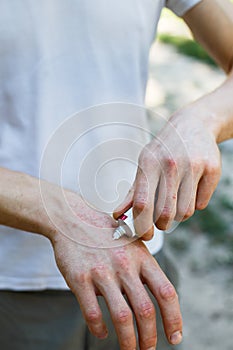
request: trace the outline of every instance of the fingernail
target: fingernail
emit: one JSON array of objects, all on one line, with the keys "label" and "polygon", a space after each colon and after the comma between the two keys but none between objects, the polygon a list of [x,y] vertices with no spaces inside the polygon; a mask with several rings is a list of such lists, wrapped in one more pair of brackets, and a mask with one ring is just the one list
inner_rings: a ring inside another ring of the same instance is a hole
[{"label": "fingernail", "polygon": [[155,350],[157,348],[154,347],[152,347],[147,350]]},{"label": "fingernail", "polygon": [[175,345],[179,344],[182,340],[182,332],[178,331],[174,333],[173,333],[170,338],[171,343]]}]

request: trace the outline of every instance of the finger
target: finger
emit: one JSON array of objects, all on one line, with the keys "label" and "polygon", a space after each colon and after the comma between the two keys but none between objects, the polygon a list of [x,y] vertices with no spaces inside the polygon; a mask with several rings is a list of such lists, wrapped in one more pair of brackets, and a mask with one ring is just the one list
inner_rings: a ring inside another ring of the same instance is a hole
[{"label": "finger", "polygon": [[132,207],[134,192],[134,186],[132,186],[132,187],[129,191],[124,200],[118,207],[114,209],[113,213],[113,217],[116,219],[118,219],[121,215],[127,211]]},{"label": "finger", "polygon": [[99,276],[95,276],[95,283],[98,289],[103,296],[106,302],[111,315],[112,320],[117,334],[121,350],[136,350],[136,339],[133,322],[133,318],[131,310],[123,296],[121,291],[118,285],[112,281],[110,283],[106,283],[107,280],[109,280],[108,278],[104,280]]},{"label": "finger", "polygon": [[155,260],[151,264],[151,259],[143,262],[145,263],[142,266],[142,277],[155,297],[159,305],[163,321],[165,331],[167,338],[170,343],[175,345],[180,343],[182,339],[182,318],[177,294],[174,288],[161,269]]},{"label": "finger", "polygon": [[221,172],[220,167],[216,166],[217,167],[210,168],[206,170],[204,175],[201,178],[198,185],[196,203],[196,209],[201,210],[205,208],[208,204],[216,188],[220,178],[221,174]]},{"label": "finger", "polygon": [[133,208],[134,224],[135,230],[138,236],[143,238],[145,240],[152,239],[154,232],[153,223],[154,201],[155,194],[158,181],[157,171],[147,168],[146,172],[139,167],[137,173],[135,181],[135,188],[133,202]]},{"label": "finger", "polygon": [[103,320],[102,313],[100,308],[98,302],[95,292],[94,287],[91,283],[84,283],[79,279],[77,286],[73,291],[78,301],[84,318],[91,333],[98,338],[103,339],[107,337],[108,333],[107,328]]},{"label": "finger", "polygon": [[178,170],[174,161],[169,159],[169,163],[162,175],[161,175],[159,184],[157,201],[155,210],[156,224],[157,227],[162,230],[165,230],[169,228],[174,218],[176,213],[177,199],[179,184],[180,181],[179,178]]},{"label": "finger", "polygon": [[183,179],[178,192],[177,208],[176,213],[175,220],[180,222],[186,220],[194,214],[195,208],[196,199],[197,187],[199,180],[200,175],[194,179],[194,177],[193,176],[189,174]]},{"label": "finger", "polygon": [[154,224],[149,231],[146,231],[148,232],[144,234],[141,238],[143,241],[148,241],[152,239],[154,235]]},{"label": "finger", "polygon": [[142,350],[155,349],[157,341],[156,322],[156,318],[155,309],[153,304],[141,281],[138,277],[133,276],[126,279],[123,283],[124,290],[126,294],[130,304],[132,308],[136,319],[137,327],[139,338],[140,349]]}]

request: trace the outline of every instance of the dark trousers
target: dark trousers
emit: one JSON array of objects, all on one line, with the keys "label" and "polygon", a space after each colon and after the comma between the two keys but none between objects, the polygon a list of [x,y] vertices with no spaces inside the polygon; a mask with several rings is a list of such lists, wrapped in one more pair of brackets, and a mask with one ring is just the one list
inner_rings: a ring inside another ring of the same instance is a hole
[{"label": "dark trousers", "polygon": [[[77,301],[70,291],[45,290],[47,291],[28,292],[0,291],[0,349],[3,350],[119,350],[118,342],[116,336],[109,313],[103,299],[100,297],[99,299],[104,318],[109,330],[109,337],[105,340],[99,340],[90,334],[83,319]],[[162,252],[155,256],[158,262],[173,284],[177,287],[177,274],[172,264]],[[155,304],[157,315],[158,341],[157,350],[166,350],[177,349],[179,348],[169,345],[165,337],[159,311],[156,302]]]}]

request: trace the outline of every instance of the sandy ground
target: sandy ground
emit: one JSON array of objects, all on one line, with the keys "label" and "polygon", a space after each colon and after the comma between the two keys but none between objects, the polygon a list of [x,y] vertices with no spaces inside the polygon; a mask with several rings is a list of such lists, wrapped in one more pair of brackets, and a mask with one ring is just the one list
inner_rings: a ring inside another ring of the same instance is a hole
[{"label": "sandy ground", "polygon": [[[180,289],[182,309],[184,321],[184,334],[183,349],[187,350],[233,350],[233,264],[226,264],[228,251],[224,245],[213,245],[208,236],[202,233],[180,225],[172,234],[167,235],[166,244],[167,250],[175,262],[180,273],[181,283]],[[224,75],[221,71],[179,54],[170,46],[157,43],[152,46],[150,61],[150,74],[146,99],[148,107],[153,111],[167,117],[175,110],[193,100],[217,87],[224,79]],[[225,193],[232,205],[233,167],[233,145],[231,140],[222,147],[223,167],[222,179],[217,191],[216,201],[218,201],[218,194]],[[232,213],[227,218],[223,214],[223,220],[226,220],[233,233],[232,220]],[[155,129],[156,115],[151,113],[151,126]],[[162,27],[166,29],[166,22]]]}]

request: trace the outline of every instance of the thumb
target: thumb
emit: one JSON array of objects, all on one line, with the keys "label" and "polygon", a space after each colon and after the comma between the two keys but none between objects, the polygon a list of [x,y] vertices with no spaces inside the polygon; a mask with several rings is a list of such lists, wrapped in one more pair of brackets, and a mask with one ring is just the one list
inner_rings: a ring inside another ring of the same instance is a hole
[{"label": "thumb", "polygon": [[121,204],[117,206],[118,207],[114,209],[113,214],[114,219],[118,219],[120,216],[131,208],[133,204],[134,190],[134,186],[132,186],[132,187],[127,194],[125,198]]}]

